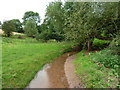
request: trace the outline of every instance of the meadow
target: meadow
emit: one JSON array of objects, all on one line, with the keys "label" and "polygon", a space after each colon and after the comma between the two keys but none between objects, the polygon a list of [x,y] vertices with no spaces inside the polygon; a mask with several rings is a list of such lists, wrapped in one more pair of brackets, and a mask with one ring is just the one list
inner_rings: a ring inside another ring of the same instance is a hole
[{"label": "meadow", "polygon": [[5,88],[25,88],[33,78],[36,73],[47,63],[49,63],[54,60],[54,59],[62,54],[63,54],[64,49],[68,48],[69,47],[73,44],[69,43],[61,42],[53,42],[45,43],[35,40],[37,39],[29,38],[20,39],[13,37],[10,38],[4,37],[2,39],[2,87]]}]

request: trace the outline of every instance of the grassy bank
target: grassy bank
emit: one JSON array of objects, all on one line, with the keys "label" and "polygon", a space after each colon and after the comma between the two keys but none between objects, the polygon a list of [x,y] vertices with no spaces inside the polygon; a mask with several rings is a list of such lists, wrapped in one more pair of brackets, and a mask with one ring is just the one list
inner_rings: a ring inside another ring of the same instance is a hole
[{"label": "grassy bank", "polygon": [[[102,62],[105,62],[104,60],[109,59],[114,60],[114,59],[117,60],[117,57],[115,56],[111,56],[109,55],[106,59],[105,57],[106,53],[105,55],[105,51],[98,52],[96,53],[89,53],[88,55],[84,55],[89,52],[82,51],[77,54],[77,58],[74,62],[76,70],[77,75],[79,76],[81,81],[84,83],[84,87],[89,88],[110,88],[108,87],[114,88],[118,86],[118,81],[119,83],[118,78],[119,78],[118,73],[114,70],[118,70],[117,69],[109,67],[107,67],[104,65],[109,61],[106,61],[106,63],[105,64],[103,63]],[[101,56],[99,53],[100,53],[103,52],[104,56],[101,53]],[[102,60],[104,61],[99,62],[101,61],[100,60]],[[98,58],[100,59],[99,61]],[[98,56],[97,54],[98,54],[99,54]],[[115,65],[116,67],[116,64]]]},{"label": "grassy bank", "polygon": [[39,42],[34,39],[30,38],[19,39],[15,38],[7,38],[3,37],[2,48],[2,71],[3,69],[2,78],[2,84],[3,88],[23,88],[27,86],[30,81],[34,76],[38,70],[42,69],[43,65],[50,62],[55,58],[59,56],[63,53],[63,50],[71,45],[70,43],[60,42],[62,43],[53,42],[55,43],[45,43]]}]

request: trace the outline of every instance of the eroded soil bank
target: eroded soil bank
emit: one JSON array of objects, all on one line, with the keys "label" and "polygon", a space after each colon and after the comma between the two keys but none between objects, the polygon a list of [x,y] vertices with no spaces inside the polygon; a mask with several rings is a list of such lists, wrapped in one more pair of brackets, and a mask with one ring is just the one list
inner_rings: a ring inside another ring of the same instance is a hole
[{"label": "eroded soil bank", "polygon": [[66,59],[65,65],[64,63],[65,75],[66,75],[69,86],[69,88],[83,88],[84,86],[84,85],[80,80],[80,78],[76,75],[75,71],[75,67],[73,63],[74,59],[75,61],[76,56],[74,55],[71,56]]},{"label": "eroded soil bank", "polygon": [[64,64],[67,58],[76,53],[77,52],[68,52],[70,53],[66,53],[56,59],[51,63],[44,66],[43,70],[40,70],[36,75],[34,78],[27,87],[28,88],[69,88],[69,86],[65,73],[64,68]]}]

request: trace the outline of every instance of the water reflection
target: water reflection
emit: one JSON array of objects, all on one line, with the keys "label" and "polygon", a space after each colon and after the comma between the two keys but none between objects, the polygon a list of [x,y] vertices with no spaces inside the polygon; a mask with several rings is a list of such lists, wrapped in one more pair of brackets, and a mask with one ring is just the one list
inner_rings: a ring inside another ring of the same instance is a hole
[{"label": "water reflection", "polygon": [[46,71],[49,67],[50,69],[50,65],[48,64],[44,66],[42,71],[41,69],[36,75],[33,80],[32,80],[27,88],[45,88],[49,87],[49,82],[48,78],[49,80],[48,75]]},{"label": "water reflection", "polygon": [[35,77],[30,83],[28,87],[26,88],[67,88],[69,87],[66,76],[65,77],[64,64],[67,58],[71,55],[75,54],[75,52],[70,52],[72,53],[66,53],[56,59],[51,63],[44,66],[43,70],[40,70]]}]

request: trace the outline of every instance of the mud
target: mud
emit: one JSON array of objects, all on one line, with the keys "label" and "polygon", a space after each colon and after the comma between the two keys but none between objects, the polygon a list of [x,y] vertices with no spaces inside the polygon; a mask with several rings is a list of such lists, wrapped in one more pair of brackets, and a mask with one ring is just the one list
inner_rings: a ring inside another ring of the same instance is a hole
[{"label": "mud", "polygon": [[28,88],[69,88],[69,86],[65,73],[64,68],[64,64],[67,58],[76,53],[77,52],[69,52],[71,53],[66,53],[56,59],[51,63],[46,65],[43,69],[44,70],[40,70],[36,75],[34,78],[27,87]]},{"label": "mud", "polygon": [[83,88],[84,86],[84,85],[80,80],[80,78],[76,75],[75,71],[75,67],[73,63],[73,59],[74,61],[76,57],[77,56],[73,55],[69,57],[68,57],[66,61],[64,66],[65,68],[64,67],[65,71],[65,75],[66,75],[69,86],[69,88]]}]

